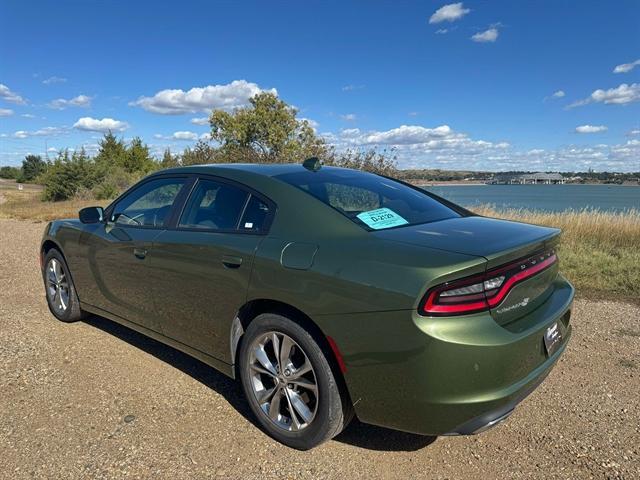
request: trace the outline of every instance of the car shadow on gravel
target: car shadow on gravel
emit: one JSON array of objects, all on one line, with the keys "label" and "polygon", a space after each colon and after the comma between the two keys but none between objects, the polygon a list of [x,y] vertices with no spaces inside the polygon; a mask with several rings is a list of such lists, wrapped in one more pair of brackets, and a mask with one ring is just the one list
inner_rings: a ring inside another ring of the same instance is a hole
[{"label": "car shadow on gravel", "polygon": [[[235,409],[255,426],[262,430],[260,425],[256,421],[245,399],[239,383],[230,378],[206,364],[182,352],[106,318],[93,315],[83,320],[86,324],[116,337],[174,367],[223,396],[229,403]],[[414,451],[426,447],[435,441],[437,437],[419,435],[402,432],[362,423],[355,417],[350,425],[333,440],[366,449],[384,451]]]}]

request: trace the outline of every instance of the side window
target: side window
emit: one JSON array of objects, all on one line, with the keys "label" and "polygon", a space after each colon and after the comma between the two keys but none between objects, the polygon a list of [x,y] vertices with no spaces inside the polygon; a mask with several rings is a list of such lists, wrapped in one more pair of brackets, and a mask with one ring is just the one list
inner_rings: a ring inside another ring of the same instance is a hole
[{"label": "side window", "polygon": [[242,231],[253,231],[258,232],[264,230],[265,224],[269,214],[269,206],[258,198],[252,195],[248,203],[241,221],[238,228]]},{"label": "side window", "polygon": [[247,201],[248,193],[234,186],[211,180],[200,179],[192,193],[179,222],[179,227],[215,230],[225,230],[236,229],[241,215]]},{"label": "side window", "polygon": [[175,200],[186,180],[182,178],[162,178],[156,180],[152,180],[143,184],[131,192],[116,204],[111,215],[111,220],[119,225],[154,227],[162,227]]}]

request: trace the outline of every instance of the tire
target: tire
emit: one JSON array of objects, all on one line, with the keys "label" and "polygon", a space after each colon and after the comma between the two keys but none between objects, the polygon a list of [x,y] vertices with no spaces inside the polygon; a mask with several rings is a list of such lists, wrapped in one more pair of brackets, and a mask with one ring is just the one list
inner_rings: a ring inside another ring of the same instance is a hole
[{"label": "tire", "polygon": [[[284,316],[268,313],[257,316],[250,324],[242,340],[239,362],[239,368],[242,386],[251,410],[267,433],[279,442],[298,450],[308,450],[336,436],[352,417],[352,407],[335,376],[327,359],[318,344],[304,328]],[[279,350],[285,361],[276,360],[275,350]],[[284,355],[288,349],[290,355]]]},{"label": "tire", "polygon": [[53,248],[45,256],[44,263],[43,278],[47,303],[50,311],[59,321],[70,323],[80,320],[87,315],[80,309],[80,305],[69,269],[63,256],[57,249]]}]

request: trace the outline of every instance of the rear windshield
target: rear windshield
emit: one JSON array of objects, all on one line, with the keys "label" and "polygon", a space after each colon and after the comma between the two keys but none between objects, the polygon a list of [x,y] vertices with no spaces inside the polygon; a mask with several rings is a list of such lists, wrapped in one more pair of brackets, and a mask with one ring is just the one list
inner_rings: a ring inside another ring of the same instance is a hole
[{"label": "rear windshield", "polygon": [[365,172],[325,167],[316,172],[308,171],[282,174],[275,177],[304,191],[348,217],[356,223],[370,230],[378,230],[425,223],[461,216],[460,214],[422,191],[387,178]]}]

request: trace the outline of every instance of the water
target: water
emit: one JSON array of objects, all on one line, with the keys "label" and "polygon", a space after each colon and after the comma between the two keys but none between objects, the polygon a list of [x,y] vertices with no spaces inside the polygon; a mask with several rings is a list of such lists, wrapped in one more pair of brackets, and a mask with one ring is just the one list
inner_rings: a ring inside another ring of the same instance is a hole
[{"label": "water", "polygon": [[632,208],[640,209],[640,187],[636,186],[606,185],[485,185],[472,185],[428,186],[423,188],[462,206],[471,207],[486,204],[491,205],[498,209],[516,208],[556,212],[568,210],[596,209],[608,212],[623,212]]}]

